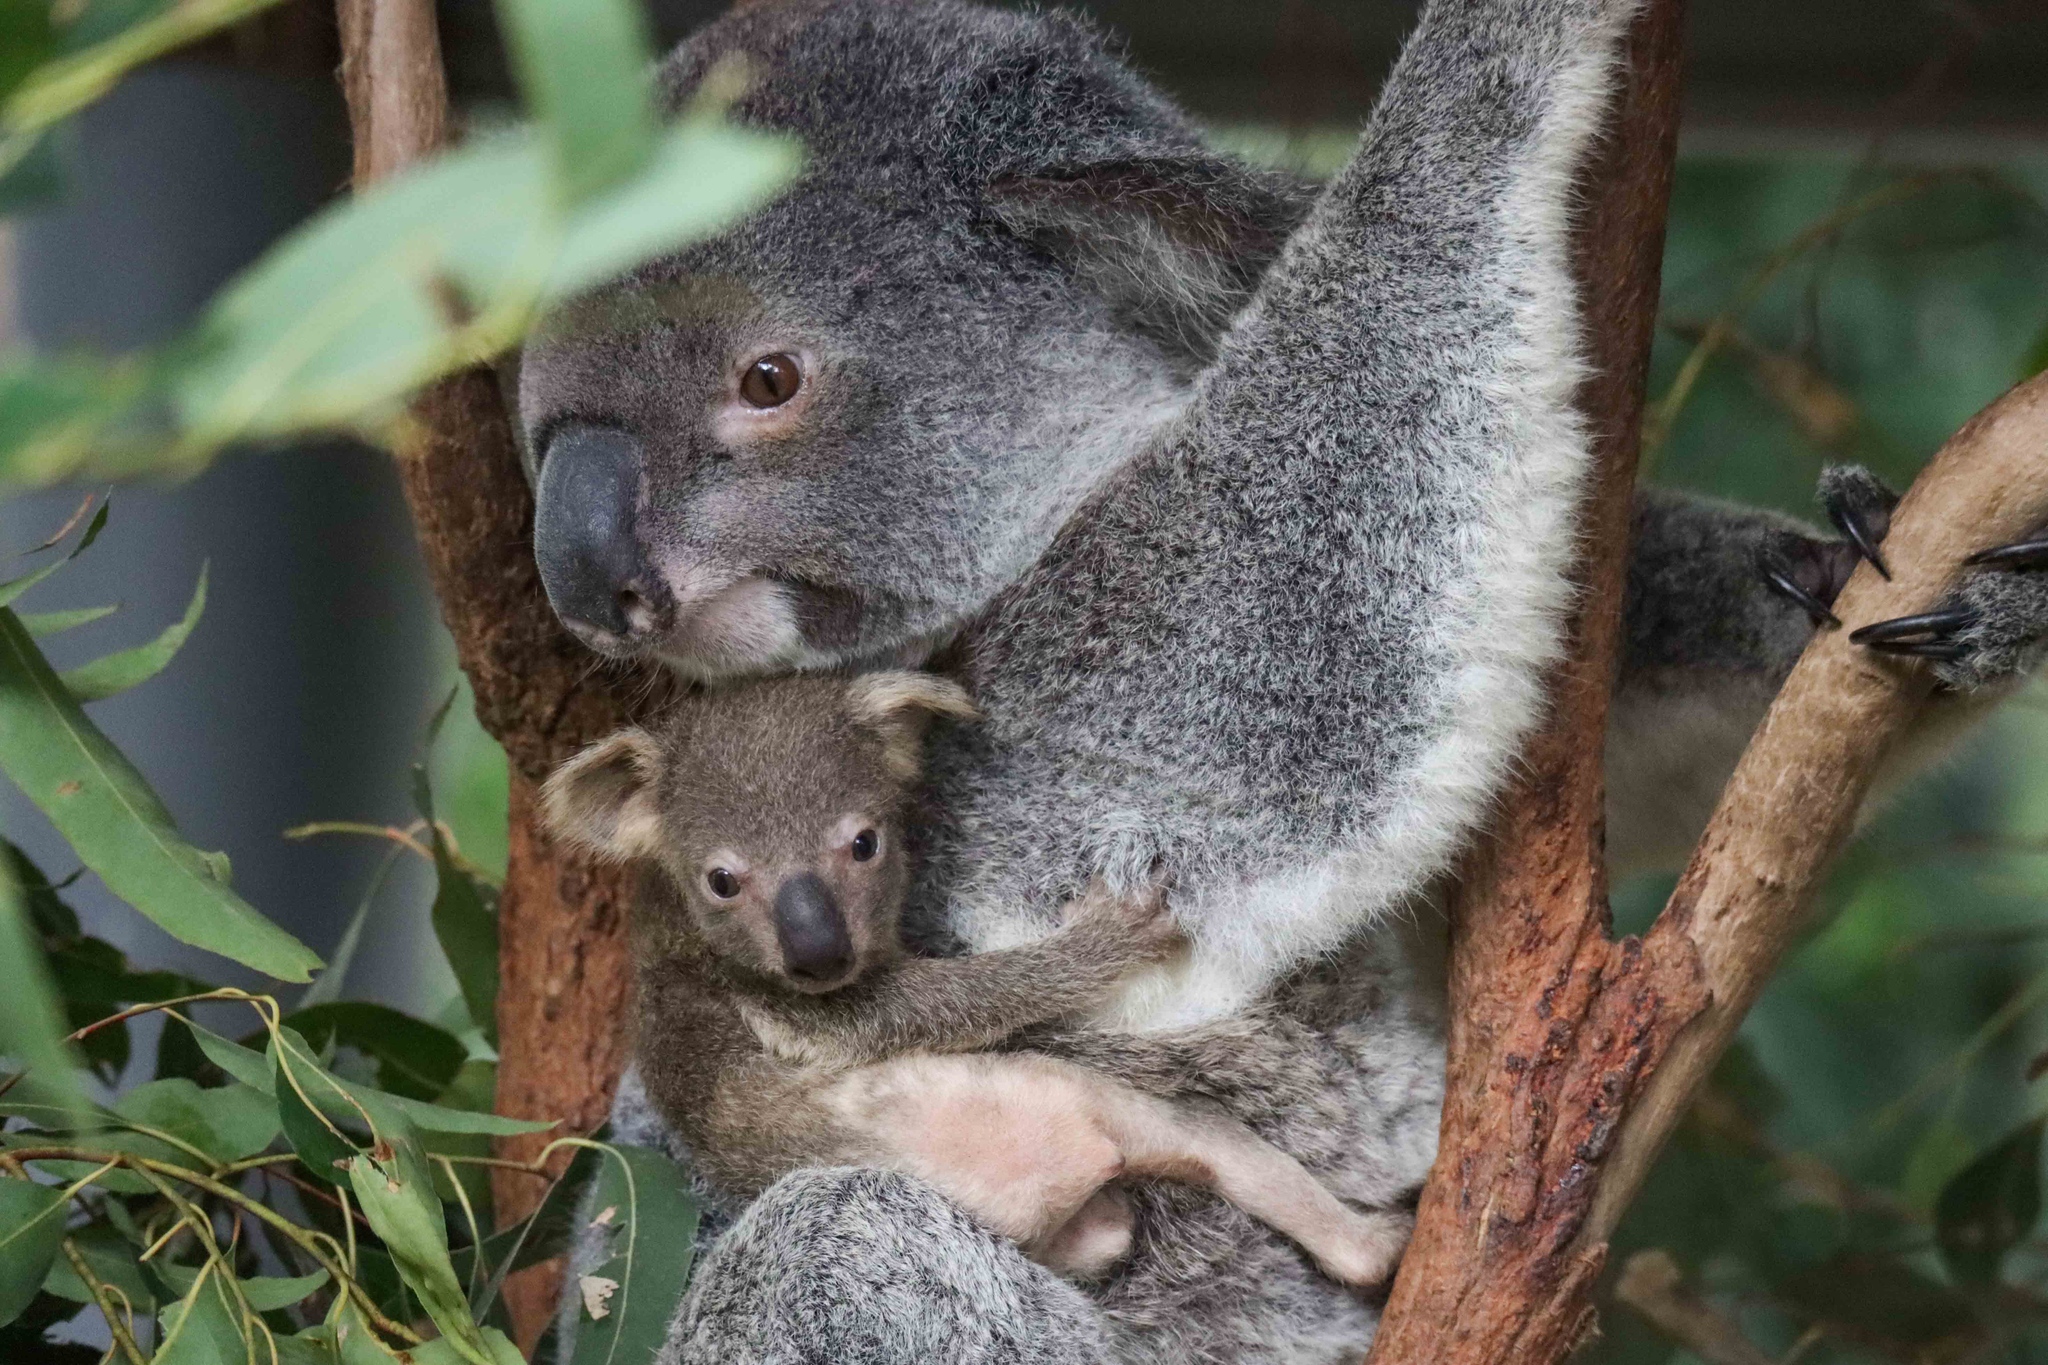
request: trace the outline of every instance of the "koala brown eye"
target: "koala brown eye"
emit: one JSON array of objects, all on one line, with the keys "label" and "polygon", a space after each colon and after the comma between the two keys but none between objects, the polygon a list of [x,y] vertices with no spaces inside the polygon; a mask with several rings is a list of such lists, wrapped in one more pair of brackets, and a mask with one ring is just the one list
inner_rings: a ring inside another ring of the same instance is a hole
[{"label": "koala brown eye", "polygon": [[796,395],[801,383],[801,370],[795,357],[785,353],[777,353],[758,358],[748,367],[740,382],[740,395],[746,403],[755,408],[766,409],[780,406]]},{"label": "koala brown eye", "polygon": [[851,845],[852,856],[856,861],[864,862],[873,858],[879,850],[879,837],[875,830],[861,830],[854,838]]},{"label": "koala brown eye", "polygon": [[712,894],[719,899],[730,899],[736,896],[740,890],[738,878],[727,869],[721,867],[710,870],[706,878],[707,885]]}]

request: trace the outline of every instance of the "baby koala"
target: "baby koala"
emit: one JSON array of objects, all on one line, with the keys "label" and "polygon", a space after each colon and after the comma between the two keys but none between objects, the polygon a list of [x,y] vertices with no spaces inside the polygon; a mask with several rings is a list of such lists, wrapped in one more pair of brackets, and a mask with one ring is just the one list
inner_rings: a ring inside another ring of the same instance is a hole
[{"label": "baby koala", "polygon": [[1129,1251],[1133,1219],[1111,1182],[1125,1176],[1175,1179],[1207,1187],[1301,1245],[1333,1279],[1363,1286],[1386,1278],[1406,1239],[1406,1215],[1353,1211],[1293,1159],[1204,1101],[1161,1099],[1071,1062],[1025,1052],[981,1052],[1024,1029],[1075,1016],[1103,1002],[1124,975],[1179,951],[1161,887],[1119,897],[1096,885],[1066,909],[1061,929],[1037,944],[956,958],[908,957],[899,936],[910,866],[905,841],[928,722],[977,716],[965,691],[930,674],[886,672],[769,681],[688,699],[658,732],[627,728],[570,759],[546,784],[545,813],[559,836],[608,856],[649,864],[630,930],[638,985],[638,1057],[650,1094],[718,1186],[747,1197],[800,1166],[885,1165],[929,1180],[985,1225],[1056,1271],[1083,1278],[1101,1275]]}]

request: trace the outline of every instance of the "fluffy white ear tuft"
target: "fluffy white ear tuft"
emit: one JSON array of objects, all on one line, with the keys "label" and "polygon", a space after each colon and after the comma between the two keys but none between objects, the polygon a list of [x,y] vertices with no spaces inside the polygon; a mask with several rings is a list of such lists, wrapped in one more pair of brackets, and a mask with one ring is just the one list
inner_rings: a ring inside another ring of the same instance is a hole
[{"label": "fluffy white ear tuft", "polygon": [[852,680],[846,695],[851,719],[881,736],[886,762],[904,781],[915,777],[920,769],[921,743],[926,724],[937,715],[964,721],[980,720],[981,714],[967,691],[957,684],[931,674],[901,671],[867,673]]},{"label": "fluffy white ear tuft", "polygon": [[582,750],[552,773],[543,790],[543,812],[549,828],[559,838],[607,858],[628,859],[652,856],[659,849],[660,823],[656,791],[661,767],[661,751],[654,737],[638,727],[624,729]]}]

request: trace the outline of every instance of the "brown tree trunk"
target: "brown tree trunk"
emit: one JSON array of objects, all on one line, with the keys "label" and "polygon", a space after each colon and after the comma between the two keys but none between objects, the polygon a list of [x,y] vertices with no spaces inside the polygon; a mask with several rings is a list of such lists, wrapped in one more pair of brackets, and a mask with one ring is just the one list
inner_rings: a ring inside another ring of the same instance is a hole
[{"label": "brown tree trunk", "polygon": [[[483,727],[505,747],[510,763],[510,858],[499,912],[498,1111],[517,1117],[560,1120],[565,1131],[588,1132],[603,1122],[629,1042],[621,1022],[629,987],[622,923],[632,883],[626,873],[565,854],[552,846],[534,819],[536,787],[555,763],[628,719],[626,697],[655,698],[660,681],[639,670],[598,671],[590,655],[560,628],[545,599],[530,545],[533,505],[505,404],[493,373],[476,368],[431,386],[416,399],[395,454],[423,555]],[[358,190],[444,146],[450,117],[432,0],[340,0],[344,81],[355,139]],[[513,1277],[505,1288],[518,1339],[530,1344],[551,1311],[560,1269],[545,1265]],[[492,1192],[500,1224],[524,1218],[545,1191],[542,1181],[498,1171]],[[552,1134],[502,1141],[501,1156],[530,1160]]]}]

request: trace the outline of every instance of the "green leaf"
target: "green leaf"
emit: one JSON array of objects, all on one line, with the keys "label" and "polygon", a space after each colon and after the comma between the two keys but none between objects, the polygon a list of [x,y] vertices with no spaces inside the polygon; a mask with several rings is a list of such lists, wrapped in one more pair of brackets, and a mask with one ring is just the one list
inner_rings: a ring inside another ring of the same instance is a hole
[{"label": "green leaf", "polygon": [[[277,1311],[296,1304],[327,1284],[330,1278],[323,1269],[309,1275],[289,1278],[279,1277],[237,1278],[239,1289],[251,1308],[260,1313]],[[197,1268],[171,1264],[160,1264],[159,1269],[164,1278],[181,1296],[189,1294],[196,1284],[200,1273]]]},{"label": "green leaf", "polygon": [[0,125],[13,135],[40,130],[96,100],[133,68],[268,7],[277,0],[184,0],[143,21],[125,28],[102,41],[59,59],[42,64],[17,87],[0,111]]},{"label": "green leaf", "polygon": [[[146,1280],[138,1263],[139,1249],[106,1223],[85,1223],[70,1234],[71,1241],[95,1276],[103,1283],[119,1289],[140,1313],[151,1312],[160,1301],[150,1280]],[[65,1258],[59,1255],[43,1285],[45,1292],[83,1304],[94,1301],[91,1293]],[[108,1202],[109,1209],[123,1207],[118,1199]],[[160,1277],[151,1276],[161,1285]]]},{"label": "green leaf", "polygon": [[249,1344],[241,1329],[240,1308],[232,1302],[217,1265],[201,1273],[187,1297],[166,1309],[162,1318],[163,1335],[151,1365],[248,1365]]},{"label": "green leaf", "polygon": [[203,564],[193,595],[183,617],[146,644],[111,654],[61,674],[61,681],[79,702],[97,701],[121,693],[155,676],[174,658],[198,622],[206,602],[208,566]]},{"label": "green leaf", "polygon": [[2036,1118],[1980,1155],[1946,1184],[1936,1202],[1936,1240],[1947,1268],[1960,1283],[1976,1285],[1996,1284],[2005,1256],[2029,1235],[2041,1212],[2041,1144],[2046,1121]]},{"label": "green leaf", "polygon": [[[473,1359],[446,1338],[439,1338],[408,1350],[415,1365],[456,1365],[460,1361]],[[525,1359],[500,1329],[486,1326],[480,1329],[480,1339],[492,1365],[525,1365]]]},{"label": "green leaf", "polygon": [[24,576],[0,584],[0,606],[9,605],[27,591],[48,578],[91,546],[106,525],[110,504],[102,503],[76,545],[64,556]]},{"label": "green leaf", "polygon": [[[283,1054],[274,1046],[270,1053],[274,1071],[273,1091],[284,1134],[306,1168],[320,1180],[338,1186],[346,1181],[342,1170],[360,1149],[347,1134],[362,1128],[363,1116],[339,1097],[339,1083],[296,1049]],[[288,1073],[280,1055],[292,1057]]]},{"label": "green leaf", "polygon": [[141,1084],[119,1097],[112,1106],[117,1116],[137,1125],[170,1134],[204,1151],[221,1163],[237,1161],[263,1151],[280,1132],[280,1116],[274,1100],[266,1093],[237,1083],[205,1090],[187,1079],[169,1078]]},{"label": "green leaf", "polygon": [[542,123],[552,147],[554,185],[563,205],[574,204],[634,173],[647,159],[655,132],[649,39],[641,7],[629,0],[501,0],[497,9],[529,111]]},{"label": "green leaf", "polygon": [[[58,481],[90,459],[109,461],[109,452],[100,448],[117,422],[128,413],[154,377],[152,362],[132,358],[117,360],[70,355],[49,358],[19,353],[0,359],[0,481],[39,486]],[[4,142],[0,142],[0,162],[5,160]]]},{"label": "green leaf", "polygon": [[320,958],[245,903],[220,881],[208,856],[182,839],[159,799],[139,773],[85,715],[10,610],[0,609],[0,765],[63,833],[84,862],[115,892],[176,938],[284,980],[306,982]]},{"label": "green leaf", "polygon": [[570,1365],[637,1365],[653,1359],[665,1339],[673,1312],[686,1286],[694,1252],[698,1210],[682,1170],[663,1153],[644,1147],[614,1146],[595,1180],[590,1206],[600,1211],[601,1227],[610,1230],[610,1256],[588,1275],[615,1283],[601,1318],[592,1318],[587,1307],[578,1301],[579,1323]]},{"label": "green leaf", "polygon": [[85,1119],[74,1053],[65,1038],[68,1031],[22,891],[15,878],[18,864],[13,859],[0,861],[0,1053],[34,1074],[44,1094],[59,1107]]},{"label": "green leaf", "polygon": [[[289,1027],[280,1030],[294,1073],[327,1115],[339,1123],[361,1127],[363,1111],[378,1128],[408,1124],[432,1133],[477,1133],[504,1136],[546,1131],[555,1124],[512,1119],[492,1114],[466,1111],[376,1091],[338,1078],[319,1064],[310,1046]],[[219,1054],[244,1066],[243,1060],[227,1050],[237,1045],[226,1044]],[[211,1058],[224,1039],[215,1039],[213,1045],[201,1040]],[[286,1122],[287,1137],[291,1136],[290,1120]]]},{"label": "green leaf", "polygon": [[65,1232],[67,1200],[61,1189],[0,1175],[0,1325],[13,1321],[29,1305],[51,1270]]},{"label": "green leaf", "polygon": [[104,618],[119,610],[115,605],[40,613],[19,613],[20,619],[31,635],[40,639],[50,637],[91,623]]},{"label": "green leaf", "polygon": [[420,1100],[435,1100],[449,1087],[468,1056],[461,1042],[446,1031],[382,1005],[365,1002],[339,1002],[313,1006],[288,1016],[284,1022],[304,1036],[312,1047],[324,1050],[331,1040],[354,1048],[377,1061],[379,1087],[393,1094]]},{"label": "green leaf", "polygon": [[188,1020],[188,1031],[208,1060],[241,1084],[267,1093],[273,1085],[272,1067],[265,1055],[240,1045]]},{"label": "green leaf", "polygon": [[430,787],[424,766],[414,766],[413,779],[415,804],[428,826],[437,876],[437,889],[431,915],[434,931],[457,981],[472,1021],[493,1044],[496,1036],[495,1004],[499,977],[499,946],[496,917],[496,891],[471,875],[456,862],[435,816]]},{"label": "green leaf", "polygon": [[416,1134],[407,1125],[394,1132],[380,1132],[377,1148],[355,1156],[348,1166],[350,1185],[367,1220],[393,1257],[402,1278],[446,1339],[471,1365],[494,1365],[491,1350],[483,1337],[452,1266],[441,1203],[434,1195],[431,1171]]},{"label": "green leaf", "polygon": [[569,220],[557,218],[548,189],[547,150],[530,130],[479,141],[390,180],[310,221],[219,295],[171,379],[172,397],[193,448],[312,427],[360,425],[422,382],[495,354],[517,341],[537,305],[601,281],[647,258],[719,229],[781,188],[799,161],[789,140],[700,120],[687,121],[663,137],[647,175],[594,199]]}]

